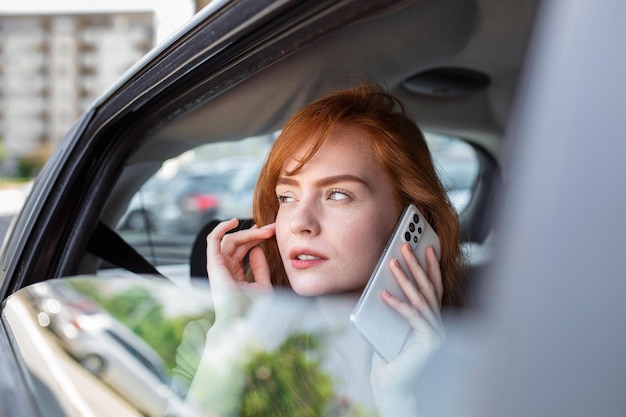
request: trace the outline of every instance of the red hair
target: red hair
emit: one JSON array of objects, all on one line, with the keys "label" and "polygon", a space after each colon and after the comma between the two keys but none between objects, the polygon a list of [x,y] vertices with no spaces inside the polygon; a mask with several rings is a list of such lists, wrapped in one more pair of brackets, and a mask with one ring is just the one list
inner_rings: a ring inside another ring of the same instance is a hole
[{"label": "red hair", "polygon": [[[311,139],[310,147],[294,170],[286,175],[295,174],[320,148],[333,128],[338,125],[359,127],[372,141],[375,154],[392,185],[398,210],[411,202],[422,211],[439,236],[441,243],[441,268],[444,288],[443,305],[454,305],[459,303],[459,281],[464,265],[463,256],[460,247],[460,228],[456,211],[450,202],[435,170],[429,149],[422,133],[414,121],[407,117],[401,103],[377,84],[367,83],[349,89],[331,93],[308,105],[298,112],[287,122],[272,148],[262,169],[255,190],[253,203],[254,221],[260,226],[275,222],[278,210],[275,186],[286,162],[302,145],[305,139]],[[262,245],[268,259],[273,285],[289,285],[275,239],[271,239]]]}]

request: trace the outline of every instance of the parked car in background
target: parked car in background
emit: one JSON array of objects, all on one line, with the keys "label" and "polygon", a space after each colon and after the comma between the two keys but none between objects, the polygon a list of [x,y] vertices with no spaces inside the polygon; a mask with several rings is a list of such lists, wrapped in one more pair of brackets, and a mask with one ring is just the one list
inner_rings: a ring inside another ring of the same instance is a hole
[{"label": "parked car in background", "polygon": [[[228,187],[217,194],[219,201],[218,211],[216,218],[224,220],[234,217],[243,218],[252,218],[252,198],[254,190],[262,164],[261,159],[247,163],[240,168],[232,177]],[[197,228],[196,232],[200,231]]]},{"label": "parked car in background", "polygon": [[133,197],[117,228],[122,232],[151,230],[160,235],[171,233],[184,235],[195,234],[205,225],[216,218],[237,217],[250,217],[252,213],[251,200],[261,164],[258,160],[243,158],[226,158],[216,161],[197,161],[187,166],[179,167],[170,177],[164,177],[159,170]]},{"label": "parked car in background", "polygon": [[[234,180],[245,167],[262,164],[271,141],[293,113],[330,90],[364,80],[375,80],[400,99],[426,134],[442,139],[430,145],[452,198],[457,204],[468,268],[465,278],[466,304],[445,314],[446,340],[411,387],[423,416],[623,416],[626,338],[623,331],[625,196],[618,191],[624,183],[623,144],[626,85],[623,81],[626,3],[620,1],[494,0],[397,1],[393,0],[215,0],[108,89],[79,119],[41,171],[0,249],[0,414],[13,417],[82,416],[136,416],[146,412],[133,387],[122,395],[96,375],[98,367],[74,360],[44,323],[73,302],[33,304],[28,294],[39,286],[81,282],[90,299],[103,307],[98,346],[123,353],[123,343],[105,333],[112,320],[146,325],[139,338],[160,354],[172,379],[167,388],[184,394],[178,409],[163,405],[153,413],[171,416],[194,414],[199,402],[175,388],[201,378],[201,413],[225,415],[376,415],[369,379],[371,352],[348,322],[355,297],[307,298],[277,291],[268,297],[251,295],[247,304],[233,311],[233,326],[213,326],[212,289],[206,280],[191,279],[190,262],[206,263],[204,232],[166,230],[145,221],[145,230],[120,230],[123,217],[146,182],[171,168],[171,162],[202,155],[202,169],[212,172],[234,157],[255,161],[238,165],[223,180],[224,188],[201,191],[211,198],[187,201],[184,207],[216,207],[214,217],[228,217],[227,206],[247,216],[249,185],[231,189]],[[177,206],[171,225],[183,222],[179,187],[155,193],[155,219],[166,213],[166,203]],[[126,366],[125,382],[153,377],[138,361]],[[96,315],[77,310],[81,323]],[[210,359],[201,368],[200,357]]]},{"label": "parked car in background", "polygon": [[158,214],[160,209],[159,200],[164,188],[169,180],[155,176],[146,182],[137,192],[131,200],[126,211],[119,221],[118,227],[120,230],[135,231],[150,229],[157,227]]},{"label": "parked car in background", "polygon": [[217,194],[227,188],[233,174],[232,170],[214,172],[205,169],[204,172],[182,173],[171,179],[167,186],[162,190],[160,198],[160,210],[157,215],[157,226],[163,233],[178,233],[185,234],[194,233],[211,220],[215,218],[218,212],[220,202]]}]

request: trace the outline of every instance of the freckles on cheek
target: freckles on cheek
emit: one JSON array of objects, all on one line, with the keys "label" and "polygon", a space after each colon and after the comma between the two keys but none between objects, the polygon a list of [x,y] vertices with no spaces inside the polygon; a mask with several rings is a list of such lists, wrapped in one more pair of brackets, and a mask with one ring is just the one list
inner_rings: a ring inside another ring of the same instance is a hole
[{"label": "freckles on cheek", "polygon": [[276,217],[275,222],[275,237],[280,250],[283,247],[282,243],[285,237],[288,236],[287,229],[286,230],[287,224],[285,221],[285,216],[281,216],[279,211]]},{"label": "freckles on cheek", "polygon": [[347,233],[345,242],[347,247],[353,248],[351,252],[354,259],[362,260],[364,261],[369,259],[373,256],[379,255],[378,250],[379,246],[381,250],[385,243],[380,244],[380,232],[379,232],[366,223],[361,222],[357,222],[352,224],[348,224],[341,228]]}]

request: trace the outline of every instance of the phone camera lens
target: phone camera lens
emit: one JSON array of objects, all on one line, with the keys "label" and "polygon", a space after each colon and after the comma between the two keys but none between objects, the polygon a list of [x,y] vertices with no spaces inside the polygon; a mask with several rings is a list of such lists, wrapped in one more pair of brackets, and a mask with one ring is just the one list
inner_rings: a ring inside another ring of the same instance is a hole
[{"label": "phone camera lens", "polygon": [[415,225],[414,223],[410,223],[409,226],[409,230],[412,232],[416,231],[415,230]]},{"label": "phone camera lens", "polygon": [[413,219],[415,223],[419,223],[419,218],[418,214],[414,214],[413,217]]},{"label": "phone camera lens", "polygon": [[422,228],[420,227],[418,227],[418,233],[421,234],[422,232]]},{"label": "phone camera lens", "polygon": [[404,236],[406,241],[409,242],[411,240],[411,236],[410,232],[405,232],[405,235]]},{"label": "phone camera lens", "polygon": [[414,243],[417,243],[418,242],[418,238],[419,237],[415,236],[413,238]]}]

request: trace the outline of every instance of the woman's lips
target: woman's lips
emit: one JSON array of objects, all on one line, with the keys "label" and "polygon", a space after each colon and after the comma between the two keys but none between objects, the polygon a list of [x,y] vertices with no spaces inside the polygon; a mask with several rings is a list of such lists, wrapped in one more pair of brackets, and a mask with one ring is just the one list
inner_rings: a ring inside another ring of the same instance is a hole
[{"label": "woman's lips", "polygon": [[291,250],[289,255],[290,261],[291,266],[295,269],[304,269],[316,266],[321,264],[328,260],[320,254],[313,251],[308,250],[299,248],[294,248],[296,249]]}]

